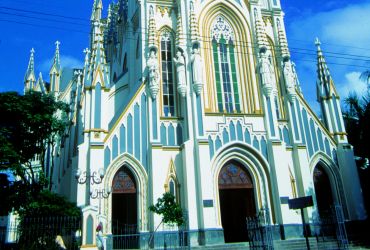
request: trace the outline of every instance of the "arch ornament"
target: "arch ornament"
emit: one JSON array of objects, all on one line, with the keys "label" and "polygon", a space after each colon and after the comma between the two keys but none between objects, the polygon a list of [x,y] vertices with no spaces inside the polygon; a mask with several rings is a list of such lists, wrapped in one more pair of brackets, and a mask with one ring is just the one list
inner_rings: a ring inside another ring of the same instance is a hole
[{"label": "arch ornament", "polygon": [[[119,156],[108,166],[106,174],[104,178],[104,187],[109,188],[111,187],[117,172],[124,166],[127,167],[132,174],[135,180],[136,184],[137,199],[138,205],[137,203],[138,212],[137,210],[138,218],[137,217],[138,225],[138,229],[143,232],[148,230],[148,211],[147,207],[148,187],[148,177],[145,169],[140,162],[136,160],[133,156],[127,153],[124,153]],[[108,234],[112,233],[111,223],[112,221],[112,195],[110,195],[109,198],[104,200],[104,204],[103,206],[102,213],[107,216],[105,228],[107,228]]]},{"label": "arch ornament", "polygon": [[211,168],[213,179],[214,189],[215,205],[217,216],[217,225],[221,227],[221,216],[219,194],[219,176],[224,166],[231,161],[236,161],[241,164],[251,177],[251,182],[253,183],[255,195],[255,202],[257,210],[263,207],[269,207],[273,221],[275,221],[276,215],[274,211],[275,206],[272,199],[272,191],[269,171],[268,164],[261,154],[249,145],[239,142],[227,144],[227,145],[220,149],[219,153],[214,157],[211,163]]},{"label": "arch ornament", "polygon": [[[341,205],[343,209],[346,218],[348,215],[347,208],[345,199],[344,188],[341,179],[340,173],[338,167],[331,158],[322,152],[317,152],[311,159],[309,166],[312,183],[312,190],[315,190],[313,185],[314,175],[315,169],[318,164],[324,169],[330,180],[330,183],[333,195],[333,199],[334,203]],[[316,194],[313,191],[313,197],[315,201],[315,211],[317,208]]]}]

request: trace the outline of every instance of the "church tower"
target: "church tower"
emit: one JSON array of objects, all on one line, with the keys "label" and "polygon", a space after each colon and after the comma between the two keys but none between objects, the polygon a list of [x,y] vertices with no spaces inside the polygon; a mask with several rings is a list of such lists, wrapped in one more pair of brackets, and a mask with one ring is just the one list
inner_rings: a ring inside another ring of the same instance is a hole
[{"label": "church tower", "polygon": [[347,143],[347,137],[343,120],[343,116],[340,105],[340,98],[331,75],[320,46],[321,44],[318,37],[315,42],[317,49],[317,99],[320,104],[323,118],[326,128],[333,134],[335,138],[338,143]]},{"label": "church tower", "polygon": [[24,91],[34,90],[33,89],[36,82],[36,79],[34,70],[34,56],[35,50],[32,48],[30,52],[30,57],[28,66],[24,79]]},{"label": "church tower", "polygon": [[50,79],[50,92],[51,92],[57,95],[60,91],[60,84],[61,72],[60,57],[60,53],[59,48],[60,42],[58,41],[56,41],[55,46],[56,44],[56,48],[52,66],[49,73]]}]

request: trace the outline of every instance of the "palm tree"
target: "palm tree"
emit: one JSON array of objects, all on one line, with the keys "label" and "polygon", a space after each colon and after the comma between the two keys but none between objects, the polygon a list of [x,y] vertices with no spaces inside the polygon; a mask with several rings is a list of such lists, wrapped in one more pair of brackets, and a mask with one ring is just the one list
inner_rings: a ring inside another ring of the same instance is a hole
[{"label": "palm tree", "polygon": [[360,75],[360,79],[367,82],[368,84],[370,80],[370,70],[367,70],[365,71]]}]

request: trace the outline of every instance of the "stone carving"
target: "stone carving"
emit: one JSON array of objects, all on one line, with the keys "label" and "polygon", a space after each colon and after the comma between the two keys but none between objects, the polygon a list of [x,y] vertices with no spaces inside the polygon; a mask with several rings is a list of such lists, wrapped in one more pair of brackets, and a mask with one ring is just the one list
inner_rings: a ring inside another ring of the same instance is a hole
[{"label": "stone carving", "polygon": [[178,49],[176,55],[176,56],[173,60],[175,64],[177,72],[177,89],[181,96],[184,97],[186,96],[186,83],[185,64],[185,59],[180,49]]},{"label": "stone carving", "polygon": [[200,54],[199,48],[199,44],[194,44],[193,49],[193,53],[191,57],[192,67],[193,87],[196,94],[198,95],[201,93],[203,86],[203,62],[202,58]]},{"label": "stone carving", "polygon": [[296,81],[292,66],[290,60],[283,62],[283,72],[285,80],[288,97],[291,102],[294,102],[296,96],[295,91],[295,81]]},{"label": "stone carving", "polygon": [[159,68],[158,64],[157,53],[155,49],[151,49],[150,52],[149,57],[147,61],[147,65],[149,78],[149,88],[152,98],[155,99],[159,91]]},{"label": "stone carving", "polygon": [[264,53],[260,53],[259,63],[258,67],[261,78],[263,92],[267,98],[270,96],[274,88],[274,71],[272,66],[268,58],[268,56],[266,52],[262,52]]}]

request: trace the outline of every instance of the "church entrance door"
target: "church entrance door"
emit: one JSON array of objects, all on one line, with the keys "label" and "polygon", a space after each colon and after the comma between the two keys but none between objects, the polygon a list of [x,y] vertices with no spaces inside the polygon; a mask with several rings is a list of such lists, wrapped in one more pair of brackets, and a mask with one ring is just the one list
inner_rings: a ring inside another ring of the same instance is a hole
[{"label": "church entrance door", "polygon": [[246,224],[246,218],[251,217],[256,215],[256,209],[254,192],[254,188],[251,177],[244,167],[236,161],[233,161],[228,163],[221,169],[218,180],[220,204],[222,226],[224,231],[225,243],[248,241],[248,234]]},{"label": "church entrance door", "polygon": [[124,166],[117,172],[113,180],[112,191],[112,231],[113,235],[137,234],[137,190],[135,180],[132,174],[128,168]]},{"label": "church entrance door", "polygon": [[315,168],[313,176],[314,180],[314,184],[317,204],[318,209],[320,217],[324,217],[331,214],[331,208],[334,203],[333,199],[333,195],[331,185],[330,179],[327,173],[321,165],[317,165]]}]

